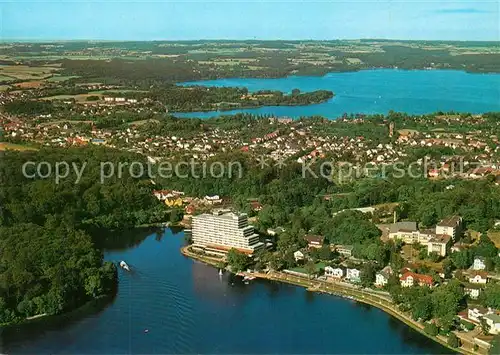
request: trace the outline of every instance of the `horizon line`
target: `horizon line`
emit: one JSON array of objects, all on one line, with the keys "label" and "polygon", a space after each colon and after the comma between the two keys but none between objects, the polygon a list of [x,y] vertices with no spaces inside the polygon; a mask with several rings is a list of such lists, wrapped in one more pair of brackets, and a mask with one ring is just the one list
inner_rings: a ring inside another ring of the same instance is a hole
[{"label": "horizon line", "polygon": [[210,38],[188,39],[89,39],[83,38],[67,39],[49,38],[45,39],[35,38],[0,38],[0,43],[16,43],[25,42],[29,43],[42,42],[203,42],[207,41],[232,42],[295,42],[299,41],[316,42],[350,41],[389,41],[412,42],[459,42],[463,43],[472,42],[500,42],[500,39],[480,40],[444,39],[411,39],[389,38],[379,38],[361,37],[359,38],[315,39],[307,38],[285,39],[278,39],[266,38],[268,39],[250,38],[237,39],[229,38]]}]

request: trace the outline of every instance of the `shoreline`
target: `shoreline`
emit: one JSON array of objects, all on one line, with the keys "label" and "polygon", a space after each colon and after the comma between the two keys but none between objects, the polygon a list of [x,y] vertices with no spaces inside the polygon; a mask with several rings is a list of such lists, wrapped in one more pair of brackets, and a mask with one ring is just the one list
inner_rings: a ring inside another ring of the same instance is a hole
[{"label": "shoreline", "polygon": [[333,99],[337,96],[334,94],[333,96],[327,99],[321,100],[316,102],[312,102],[303,104],[277,104],[267,105],[247,106],[233,107],[229,108],[217,109],[207,109],[187,111],[178,111],[172,112],[173,115],[178,114],[185,114],[201,112],[205,113],[208,112],[224,112],[237,110],[256,109],[267,107],[303,107],[321,104]]},{"label": "shoreline", "polygon": [[383,71],[387,70],[392,71],[452,71],[460,72],[466,74],[480,75],[489,74],[493,74],[500,75],[500,71],[469,71],[465,69],[455,68],[424,68],[426,67],[418,68],[403,68],[391,66],[384,66],[382,67],[373,67],[355,68],[348,70],[333,70],[322,73],[315,74],[308,73],[303,75],[299,74],[294,74],[272,77],[251,76],[245,77],[220,77],[212,79],[204,79],[184,81],[176,82],[175,85],[188,87],[197,86],[202,86],[209,87],[215,85],[206,85],[206,82],[211,82],[221,80],[244,80],[251,79],[276,80],[290,78],[301,78],[308,77],[313,78],[324,77],[330,74],[347,74],[366,71]]},{"label": "shoreline", "polygon": [[[445,336],[432,336],[426,333],[423,326],[395,308],[396,307],[392,302],[373,293],[352,287],[347,287],[339,283],[328,283],[325,281],[304,278],[293,275],[280,272],[265,273],[251,273],[241,272],[236,274],[241,276],[250,275],[260,279],[290,284],[306,288],[307,291],[316,292],[327,294],[334,296],[351,299],[377,308],[397,319],[421,334],[434,341],[453,352],[468,355],[478,354],[481,352],[461,347],[457,348],[453,348],[448,345]],[[184,256],[204,263],[215,268],[220,259],[197,254],[190,251],[188,246],[183,246],[180,251]],[[479,347],[483,350],[487,353],[487,349]]]},{"label": "shoreline", "polygon": [[109,303],[113,301],[116,296],[116,292],[109,295],[102,295],[92,299],[75,308],[68,311],[56,314],[45,314],[33,316],[17,321],[0,324],[0,329],[4,329],[32,327],[43,324],[51,324],[66,320],[66,319],[78,316],[83,313],[96,309],[104,309]]}]

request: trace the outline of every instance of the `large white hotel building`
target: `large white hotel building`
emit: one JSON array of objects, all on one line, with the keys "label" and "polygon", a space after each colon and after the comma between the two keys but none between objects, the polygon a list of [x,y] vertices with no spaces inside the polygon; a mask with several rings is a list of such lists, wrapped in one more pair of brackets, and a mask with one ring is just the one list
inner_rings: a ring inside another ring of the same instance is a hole
[{"label": "large white hotel building", "polygon": [[194,249],[201,249],[209,253],[220,254],[224,254],[231,249],[234,248],[247,254],[252,254],[257,250],[264,248],[264,243],[259,241],[259,236],[254,231],[254,227],[248,224],[248,218],[246,214],[224,213],[219,211],[211,214],[206,213],[193,217],[191,233]]}]

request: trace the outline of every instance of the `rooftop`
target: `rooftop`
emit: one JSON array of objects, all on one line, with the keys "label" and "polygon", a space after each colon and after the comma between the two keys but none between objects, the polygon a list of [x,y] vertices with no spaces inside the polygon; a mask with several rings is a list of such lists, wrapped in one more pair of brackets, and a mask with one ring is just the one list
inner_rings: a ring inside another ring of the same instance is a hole
[{"label": "rooftop", "polygon": [[406,221],[408,222],[399,222],[395,223],[390,226],[390,233],[396,233],[400,231],[408,231],[412,232],[418,230],[416,222]]},{"label": "rooftop", "polygon": [[449,227],[455,227],[461,223],[462,218],[459,216],[455,215],[444,219],[439,222],[438,225],[438,226]]}]

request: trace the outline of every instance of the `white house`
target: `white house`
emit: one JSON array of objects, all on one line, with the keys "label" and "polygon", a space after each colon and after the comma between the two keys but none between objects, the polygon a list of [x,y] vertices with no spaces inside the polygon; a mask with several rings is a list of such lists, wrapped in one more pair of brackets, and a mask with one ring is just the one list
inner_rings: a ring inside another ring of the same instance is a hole
[{"label": "white house", "polygon": [[360,280],[360,270],[356,269],[352,268],[354,269],[347,268],[346,273],[346,279],[352,282],[359,282]]},{"label": "white house", "polygon": [[295,261],[304,260],[305,258],[305,257],[304,253],[299,250],[297,251],[295,251],[294,254]]},{"label": "white house", "polygon": [[484,318],[490,329],[489,328],[489,333],[492,334],[500,334],[500,316],[494,313],[484,315]]},{"label": "white house", "polygon": [[390,266],[386,266],[386,267],[376,274],[375,286],[380,287],[384,287],[388,282],[389,278],[392,273],[392,269]]},{"label": "white house", "polygon": [[480,323],[480,319],[486,315],[491,313],[493,312],[489,309],[478,307],[474,307],[476,308],[468,308],[467,313],[467,317],[471,320],[477,323]]},{"label": "white house", "polygon": [[487,282],[487,273],[477,271],[479,272],[476,272],[470,276],[469,277],[468,281],[471,283],[478,284],[486,284]]},{"label": "white house", "polygon": [[341,279],[344,275],[344,272],[342,268],[334,268],[330,266],[326,266],[328,267],[325,267],[325,276],[337,279]]},{"label": "white house", "polygon": [[485,270],[486,266],[484,260],[484,258],[480,257],[475,257],[472,268],[474,269],[472,270]]},{"label": "white house", "polygon": [[466,294],[472,299],[478,299],[481,292],[481,289],[479,285],[475,285],[474,283],[474,285],[470,285],[465,287],[464,290],[465,294]]}]

